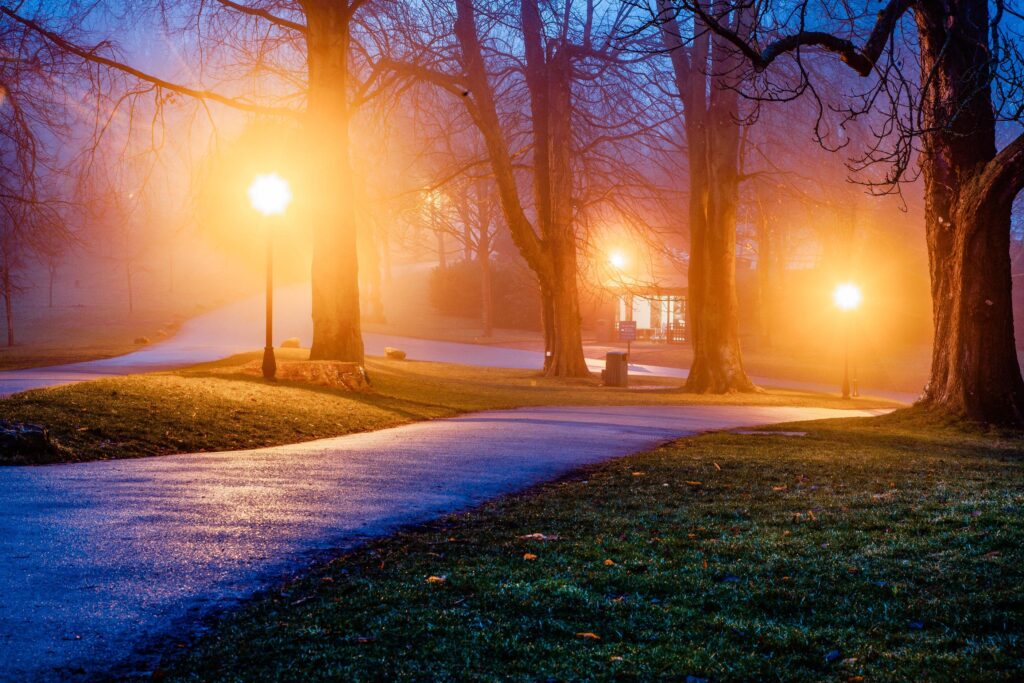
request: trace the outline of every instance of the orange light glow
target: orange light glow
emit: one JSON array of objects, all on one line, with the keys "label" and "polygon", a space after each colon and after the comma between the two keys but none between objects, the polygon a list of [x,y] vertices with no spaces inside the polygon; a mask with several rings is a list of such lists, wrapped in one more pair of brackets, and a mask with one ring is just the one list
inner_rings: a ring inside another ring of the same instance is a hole
[{"label": "orange light glow", "polygon": [[273,173],[257,176],[248,189],[248,194],[253,208],[266,216],[281,215],[285,212],[292,198],[291,190],[288,182],[277,174]]},{"label": "orange light glow", "polygon": [[859,306],[862,300],[862,294],[860,289],[854,283],[844,283],[837,286],[833,293],[833,299],[835,304],[839,309],[847,311],[855,309]]},{"label": "orange light glow", "polygon": [[614,251],[609,256],[608,262],[616,269],[624,269],[627,265],[627,258],[622,252]]}]

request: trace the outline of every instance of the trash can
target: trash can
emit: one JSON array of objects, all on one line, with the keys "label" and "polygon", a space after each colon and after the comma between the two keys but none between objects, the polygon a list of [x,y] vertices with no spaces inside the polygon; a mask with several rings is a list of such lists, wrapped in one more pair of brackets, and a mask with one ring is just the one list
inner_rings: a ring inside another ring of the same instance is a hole
[{"label": "trash can", "polygon": [[606,354],[606,365],[604,375],[606,386],[619,387],[628,387],[628,354],[624,352],[610,352]]}]

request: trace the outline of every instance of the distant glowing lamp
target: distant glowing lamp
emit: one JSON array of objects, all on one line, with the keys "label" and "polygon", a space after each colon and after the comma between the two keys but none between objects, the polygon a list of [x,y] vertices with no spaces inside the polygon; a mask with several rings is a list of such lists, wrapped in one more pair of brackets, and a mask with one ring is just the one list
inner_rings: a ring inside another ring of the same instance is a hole
[{"label": "distant glowing lamp", "polygon": [[609,256],[608,262],[615,268],[621,270],[625,268],[627,264],[627,260],[624,254],[618,251],[614,251]]},{"label": "distant glowing lamp", "polygon": [[276,173],[257,176],[248,188],[248,196],[254,209],[266,216],[283,215],[291,201],[292,195],[289,183]]},{"label": "distant glowing lamp", "polygon": [[862,295],[861,291],[855,284],[849,283],[844,283],[837,286],[833,293],[833,299],[836,306],[840,309],[846,311],[856,309],[862,301]]},{"label": "distant glowing lamp", "polygon": [[[837,308],[848,313],[858,308],[862,301],[862,293],[859,287],[852,283],[841,283],[833,290],[833,300]],[[850,350],[850,329],[849,320],[847,320],[844,329],[845,344],[844,359],[844,372],[841,390],[843,399],[849,399],[851,395]],[[859,396],[858,385],[856,374],[856,367],[854,367],[852,383],[852,396]]]},{"label": "distant glowing lamp", "polygon": [[[256,176],[248,188],[248,194],[252,207],[266,218],[284,215],[291,201],[292,195],[289,183],[283,178],[275,173]],[[262,365],[263,376],[269,381],[276,378],[276,360],[273,347],[273,232],[267,224],[266,237],[266,315],[265,346]]]}]

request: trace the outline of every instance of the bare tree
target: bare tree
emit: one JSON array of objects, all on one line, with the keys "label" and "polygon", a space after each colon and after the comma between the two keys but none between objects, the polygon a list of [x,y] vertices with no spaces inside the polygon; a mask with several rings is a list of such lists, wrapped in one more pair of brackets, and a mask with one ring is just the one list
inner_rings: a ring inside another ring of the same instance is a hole
[{"label": "bare tree", "polygon": [[[671,57],[677,91],[684,104],[685,126],[690,163],[689,174],[690,187],[689,218],[690,238],[689,303],[694,355],[686,385],[688,391],[718,393],[756,390],[743,367],[739,337],[738,302],[735,277],[736,257],[736,217],[739,198],[741,121],[737,88],[735,86],[737,53],[724,39],[710,34],[695,20],[691,41],[686,39],[674,13],[668,10],[669,0],[660,0],[662,37]],[[730,15],[730,28],[745,36],[749,20],[747,11],[740,9]]]},{"label": "bare tree", "polygon": [[[970,0],[939,3],[928,0],[890,0],[874,18],[856,12],[853,8],[820,5],[812,0],[759,4],[750,31],[738,31],[731,21],[735,14],[748,11],[748,6],[725,3],[710,6],[691,0],[682,0],[666,13],[672,17],[681,8],[735,48],[756,70],[773,75],[772,64],[785,59],[798,66],[798,80],[781,85],[759,78],[757,82],[761,96],[815,96],[824,84],[815,82],[803,64],[822,53],[833,55],[860,76],[873,80],[868,92],[848,107],[850,118],[885,107],[889,122],[862,160],[861,169],[877,163],[889,163],[889,172],[881,182],[891,188],[904,179],[917,159],[925,188],[926,231],[930,263],[935,341],[930,380],[920,404],[927,409],[983,422],[1018,426],[1024,424],[1024,386],[1014,344],[1009,247],[1011,207],[1015,196],[1024,188],[1024,136],[1019,131],[1000,148],[997,144],[998,121],[1020,122],[1024,114],[1020,104],[1024,90],[1020,13],[1013,3]],[[905,19],[913,15],[914,33],[900,41]],[[901,67],[908,56],[920,66],[916,74],[904,72]],[[806,29],[810,19],[827,30]]]},{"label": "bare tree", "polygon": [[[185,4],[156,1],[128,6],[121,3],[71,3],[62,16],[23,14],[32,10],[0,7],[6,25],[22,27],[71,59],[91,66],[89,84],[95,88],[104,78],[106,88],[119,91],[122,99],[149,96],[160,109],[179,96],[255,114],[303,119],[308,135],[308,195],[314,199],[312,216],[314,240],[312,287],[314,332],[311,358],[363,362],[359,310],[356,208],[359,198],[352,171],[350,127],[354,107],[369,94],[356,80],[355,54],[352,48],[356,14],[369,0],[272,0],[254,6],[226,0]],[[181,84],[152,74],[125,60],[108,37],[88,45],[86,33],[75,29],[97,13],[124,17],[133,12],[141,16],[153,9],[163,12],[166,27],[183,22],[182,31],[193,31],[199,46],[194,74],[218,71],[217,87]],[[270,83],[263,96],[246,96],[241,85],[260,80],[261,76]],[[164,119],[158,114],[152,119],[158,124]]]},{"label": "bare tree", "polygon": [[15,332],[13,297],[21,289],[18,276],[30,253],[48,247],[54,248],[70,239],[58,212],[68,204],[60,193],[64,185],[65,161],[53,153],[53,147],[67,139],[67,122],[62,109],[66,96],[51,79],[50,74],[66,70],[62,55],[23,26],[0,23],[0,294],[3,298],[7,332],[7,345],[14,346]]}]

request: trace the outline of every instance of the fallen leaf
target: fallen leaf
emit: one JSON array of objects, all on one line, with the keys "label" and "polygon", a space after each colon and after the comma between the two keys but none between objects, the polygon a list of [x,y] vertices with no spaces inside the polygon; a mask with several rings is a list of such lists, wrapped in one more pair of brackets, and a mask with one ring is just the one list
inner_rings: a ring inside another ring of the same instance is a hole
[{"label": "fallen leaf", "polygon": [[713,464],[715,468],[717,471],[721,471],[722,468],[720,466],[717,462],[713,462]]},{"label": "fallen leaf", "polygon": [[622,661],[625,659],[621,656],[611,656],[609,660],[615,662]]},{"label": "fallen leaf", "polygon": [[774,486],[773,485],[772,490],[778,492],[787,490],[788,486],[786,485],[777,485],[779,486]]},{"label": "fallen leaf", "polygon": [[590,632],[579,632],[574,635],[580,638],[592,640],[601,640],[600,636],[594,633]]},{"label": "fallen leaf", "polygon": [[639,471],[634,471],[633,473],[632,471],[632,476],[637,477],[645,476],[647,472]]},{"label": "fallen leaf", "polygon": [[684,483],[690,486],[698,487],[704,485],[699,481],[688,480]]},{"label": "fallen leaf", "polygon": [[443,576],[437,576],[431,575],[426,580],[428,584],[443,584],[447,582],[447,577]]},{"label": "fallen leaf", "polygon": [[543,533],[533,533],[524,535],[516,537],[520,540],[545,541],[556,541],[561,539],[558,535],[547,535]]},{"label": "fallen leaf", "polygon": [[537,559],[539,557],[535,554],[531,553],[526,553],[522,556],[524,560],[532,561]]},{"label": "fallen leaf", "polygon": [[613,560],[609,559],[607,559],[602,563],[606,566],[613,566],[616,564]]}]

